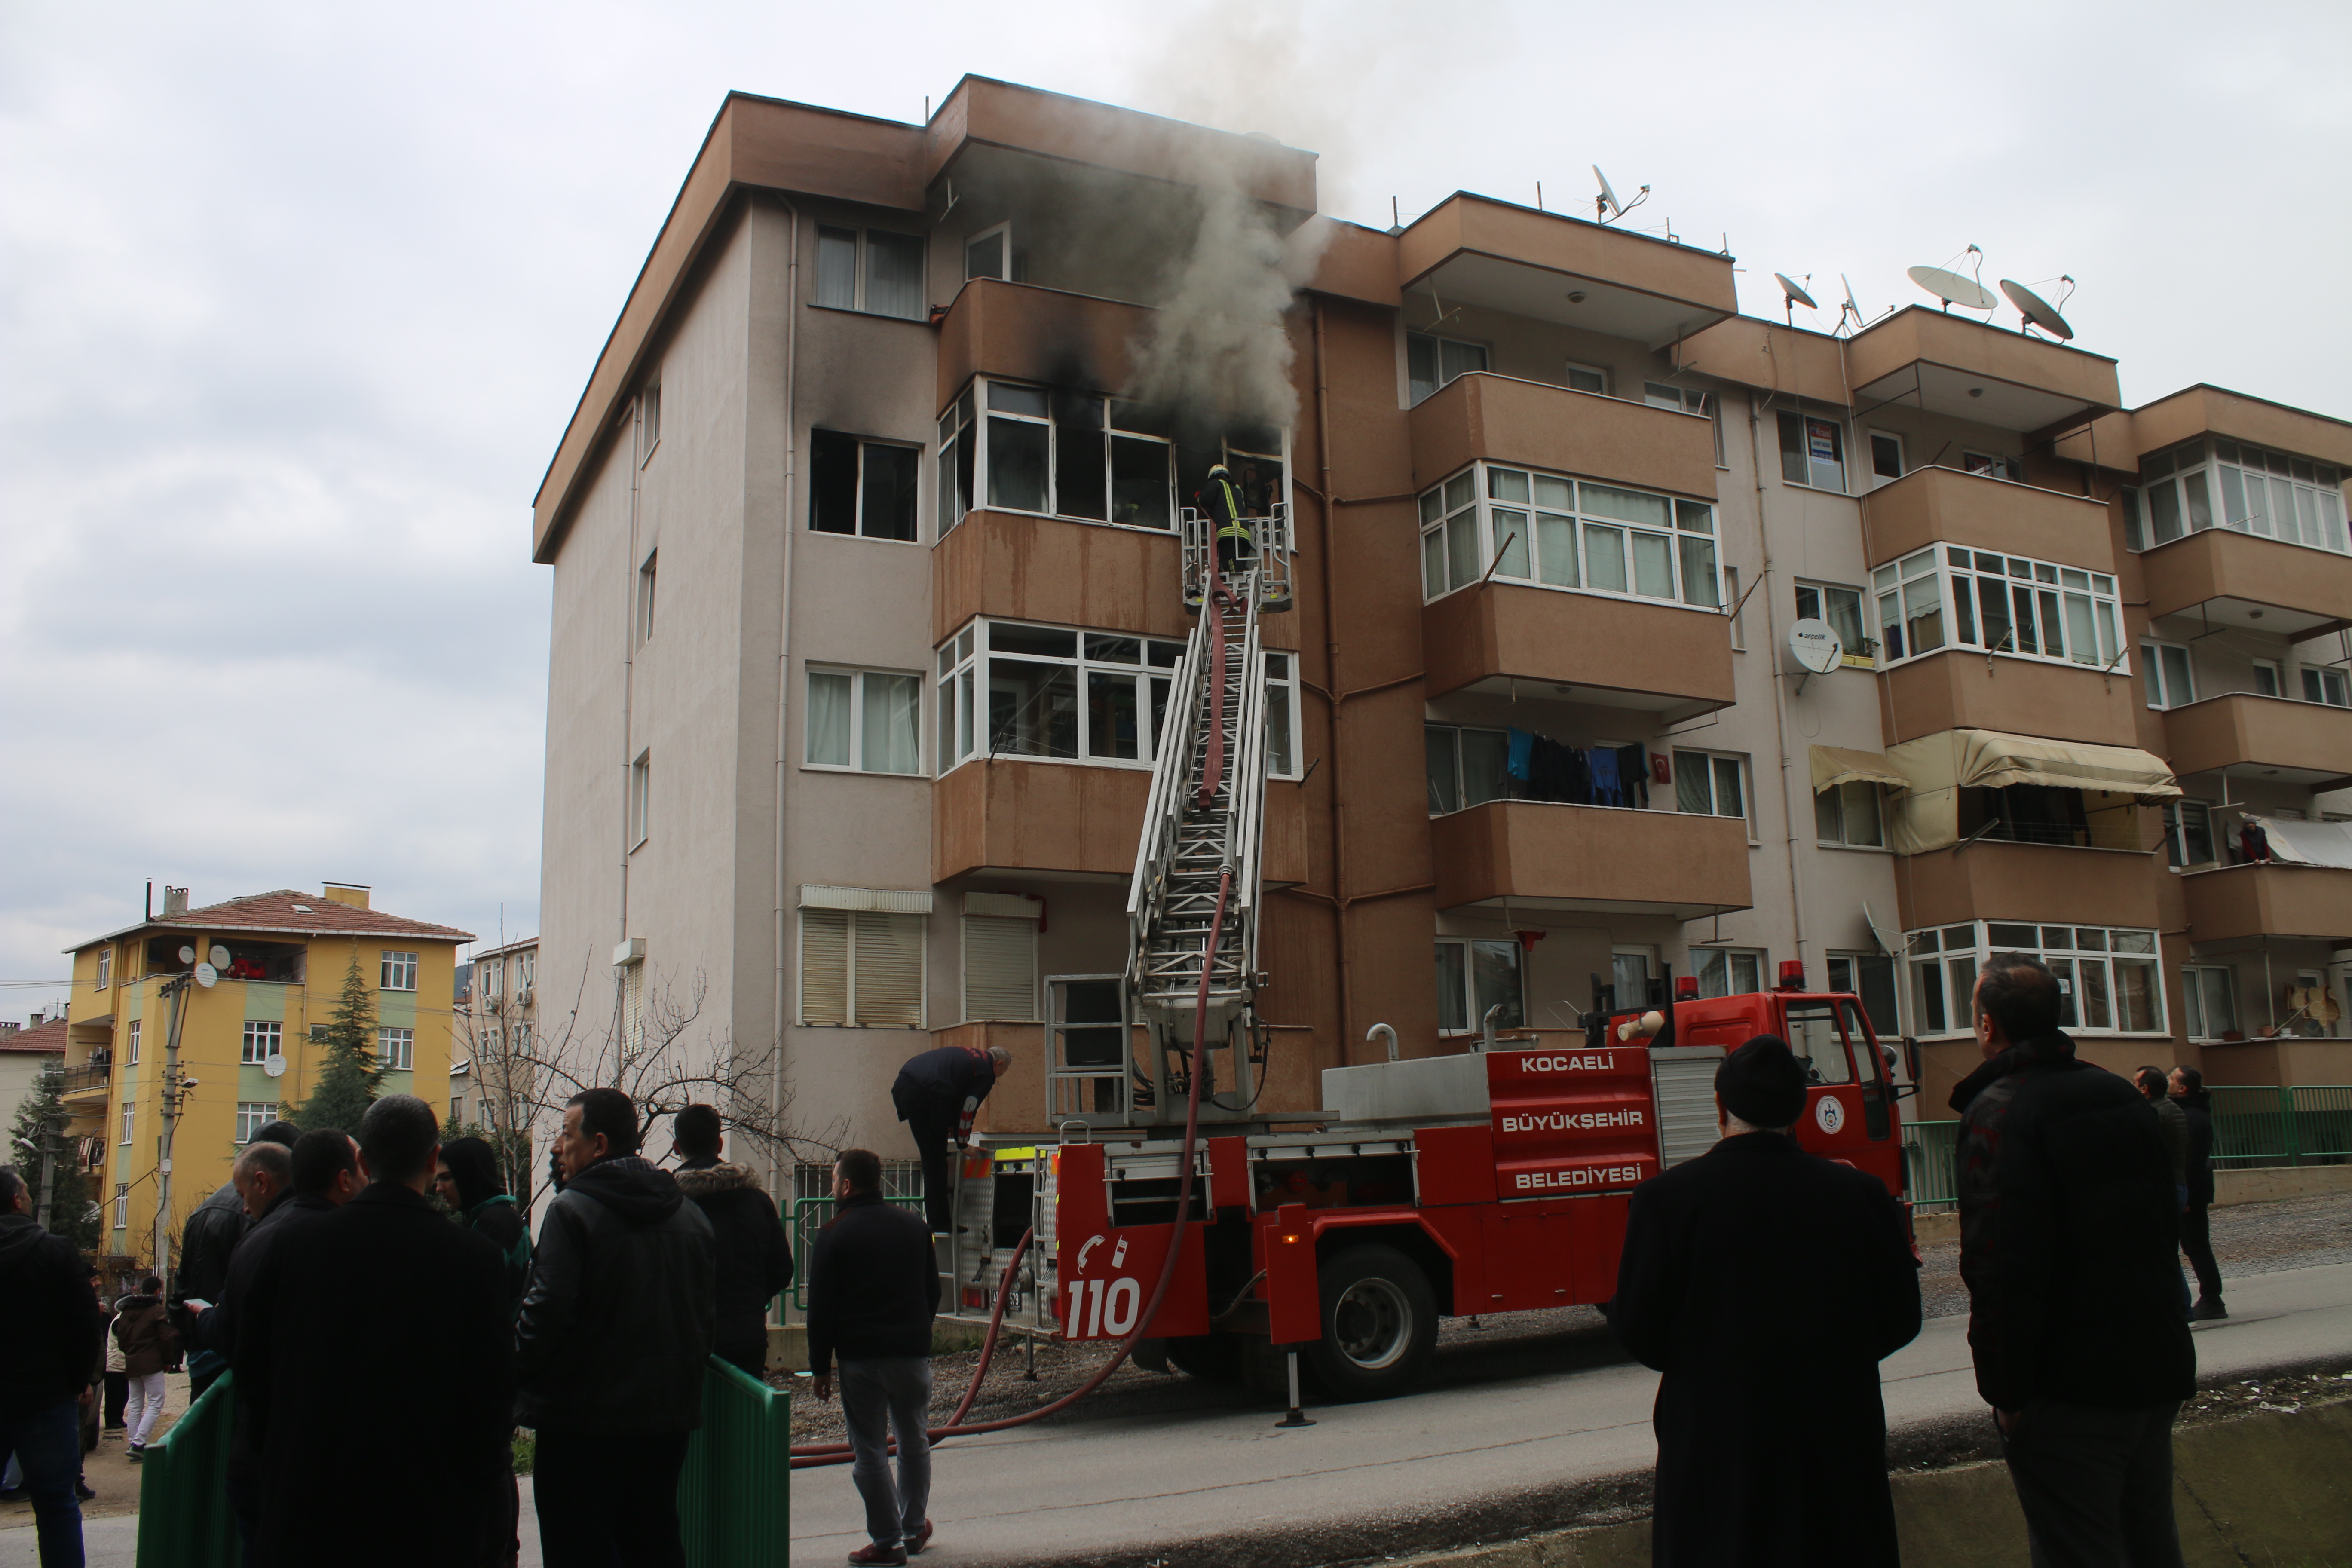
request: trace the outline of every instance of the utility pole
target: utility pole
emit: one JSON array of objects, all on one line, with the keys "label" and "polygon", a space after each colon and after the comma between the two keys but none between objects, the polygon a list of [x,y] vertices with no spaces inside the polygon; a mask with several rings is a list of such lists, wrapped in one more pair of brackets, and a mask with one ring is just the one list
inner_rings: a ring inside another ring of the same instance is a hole
[{"label": "utility pole", "polygon": [[[181,1077],[179,1051],[186,1004],[184,994],[191,981],[210,990],[217,976],[211,963],[198,963],[186,973],[174,977],[161,987],[161,994],[170,997],[172,1007],[166,1037],[162,1089],[162,1130],[159,1135],[158,1205],[155,1230],[156,1273],[163,1279],[166,1300],[173,1291],[171,1216],[173,1140],[183,1100],[199,1081]],[[183,962],[195,960],[194,947],[181,948]]]}]

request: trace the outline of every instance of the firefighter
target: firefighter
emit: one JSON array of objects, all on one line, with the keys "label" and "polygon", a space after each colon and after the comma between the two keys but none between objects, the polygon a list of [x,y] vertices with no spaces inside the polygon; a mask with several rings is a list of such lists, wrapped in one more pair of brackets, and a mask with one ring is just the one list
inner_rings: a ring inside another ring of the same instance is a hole
[{"label": "firefighter", "polygon": [[1201,496],[1213,530],[1220,573],[1255,563],[1256,553],[1254,535],[1248,521],[1248,502],[1225,465],[1221,462],[1209,468],[1208,482]]},{"label": "firefighter", "polygon": [[950,1138],[959,1150],[969,1147],[977,1110],[1012,1062],[1009,1049],[992,1046],[985,1051],[950,1045],[919,1054],[903,1064],[892,1086],[892,1097],[898,1119],[908,1123],[921,1163],[926,1213],[932,1233],[943,1235],[952,1227],[952,1200],[948,1148]]}]

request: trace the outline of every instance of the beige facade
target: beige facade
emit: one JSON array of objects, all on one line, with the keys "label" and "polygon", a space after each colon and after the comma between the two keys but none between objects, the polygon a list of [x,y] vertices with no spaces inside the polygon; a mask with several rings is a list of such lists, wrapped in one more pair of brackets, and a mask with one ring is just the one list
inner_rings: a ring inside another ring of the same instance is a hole
[{"label": "beige facade", "polygon": [[[1728,256],[1465,195],[1391,234],[1315,217],[1310,155],[973,78],[924,127],[732,95],[688,177],[535,500],[533,552],[555,573],[541,956],[558,1016],[625,1033],[644,998],[700,986],[709,1000],[680,1048],[712,1053],[778,1040],[796,1121],[901,1154],[887,1089],[900,1059],[939,1042],[1008,1044],[1017,1068],[990,1110],[1000,1131],[1041,1129],[1050,978],[1116,975],[1127,957],[1126,888],[1149,780],[1150,670],[1188,628],[1165,512],[1212,455],[1255,461],[1294,521],[1298,607],[1263,624],[1283,742],[1271,748],[1262,1005],[1275,1030],[1267,1110],[1312,1106],[1318,1068],[1362,1058],[1371,1025],[1393,1025],[1413,1054],[1456,1048],[1493,1005],[1524,1027],[1566,1027],[1602,980],[1696,974],[1709,990],[1772,984],[1784,962],[1866,995],[1885,1031],[1920,1038],[1927,1118],[1972,1049],[1952,997],[1986,951],[2032,946],[2067,974],[2080,1037],[2103,1062],[2200,1062],[2221,1082],[2283,1069],[2352,1082],[2352,1044],[2258,1044],[2304,983],[2347,998],[2352,868],[2231,864],[2244,815],[2320,825],[2352,776],[2344,635],[2352,603],[2342,490],[2352,425],[2205,388],[2126,412],[2112,360],[1928,306],[1835,338],[1738,315]],[[1310,270],[1282,317],[1288,427],[1177,436],[1124,403],[1166,301],[1168,262],[1135,239],[1202,181],[1238,190]],[[2056,746],[2051,767],[1948,779],[1958,841],[1898,856],[1888,784],[1812,788],[1814,747],[1868,755],[1971,730]],[[2073,784],[2066,747],[2147,752],[2138,782]],[[1786,651],[1800,614],[1839,628],[1843,657],[1810,675]],[[2271,510],[2224,512],[2222,467],[2246,468],[2257,442]],[[2200,439],[2207,500],[2152,496]],[[2162,644],[2188,650],[2180,691],[2148,683]]]}]

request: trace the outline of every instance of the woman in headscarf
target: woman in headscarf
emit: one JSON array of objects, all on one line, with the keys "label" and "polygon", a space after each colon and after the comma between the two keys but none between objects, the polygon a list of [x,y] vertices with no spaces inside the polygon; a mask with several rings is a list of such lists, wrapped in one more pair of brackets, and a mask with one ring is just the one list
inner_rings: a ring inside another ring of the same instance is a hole
[{"label": "woman in headscarf", "polygon": [[520,1302],[530,1270],[531,1249],[528,1226],[514,1198],[505,1189],[491,1146],[479,1137],[463,1137],[441,1146],[435,1175],[435,1190],[467,1226],[483,1234],[499,1247],[507,1260],[510,1303]]}]

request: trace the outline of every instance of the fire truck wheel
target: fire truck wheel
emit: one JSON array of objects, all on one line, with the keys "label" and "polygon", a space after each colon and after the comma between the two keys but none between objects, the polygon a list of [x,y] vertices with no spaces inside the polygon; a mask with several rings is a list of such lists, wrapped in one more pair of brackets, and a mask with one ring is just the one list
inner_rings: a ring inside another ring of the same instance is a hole
[{"label": "fire truck wheel", "polygon": [[1384,1398],[1403,1392],[1415,1382],[1435,1347],[1438,1316],[1433,1293],[1420,1266],[1393,1247],[1374,1245],[1350,1248],[1320,1268],[1322,1338],[1307,1350],[1309,1363],[1323,1390],[1337,1400]]},{"label": "fire truck wheel", "polygon": [[1165,1343],[1167,1361],[1189,1375],[1205,1382],[1228,1384],[1240,1381],[1244,1372],[1243,1342],[1236,1336],[1230,1333],[1213,1332],[1205,1335],[1170,1339]]}]

